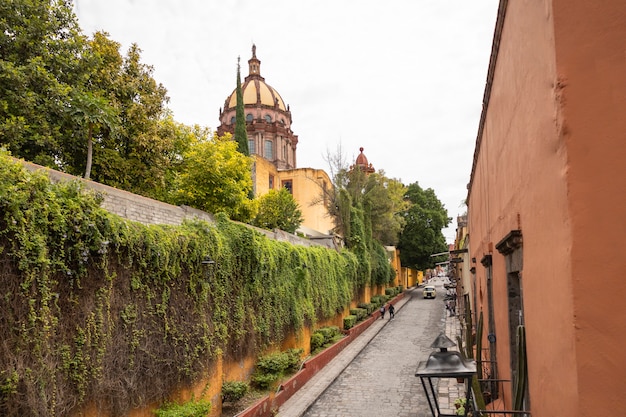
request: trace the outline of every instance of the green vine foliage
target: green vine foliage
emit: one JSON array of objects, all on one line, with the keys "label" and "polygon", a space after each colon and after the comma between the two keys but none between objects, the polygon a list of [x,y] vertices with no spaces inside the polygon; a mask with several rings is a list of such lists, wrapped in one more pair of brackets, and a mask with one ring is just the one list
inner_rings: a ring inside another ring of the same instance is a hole
[{"label": "green vine foliage", "polygon": [[[147,226],[121,219],[100,208],[101,196],[83,189],[78,182],[52,184],[44,174],[28,172],[4,154],[0,156],[0,324],[0,415],[66,416],[91,402],[110,415],[124,415],[132,408],[163,400],[176,389],[194,383],[211,368],[219,353],[232,360],[262,353],[267,347],[281,342],[287,334],[334,316],[349,304],[357,286],[364,284],[357,268],[363,255],[317,247],[308,248],[270,240],[248,228],[219,215],[216,224],[192,220],[180,226]],[[201,264],[207,255],[217,262],[211,266]]]}]

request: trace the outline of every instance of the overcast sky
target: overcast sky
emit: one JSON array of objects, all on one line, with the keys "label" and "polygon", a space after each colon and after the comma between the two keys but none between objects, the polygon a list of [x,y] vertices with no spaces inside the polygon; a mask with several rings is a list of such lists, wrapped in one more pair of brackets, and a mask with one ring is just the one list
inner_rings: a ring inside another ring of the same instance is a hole
[{"label": "overcast sky", "polygon": [[297,166],[330,170],[325,157],[328,152],[336,154],[339,144],[350,164],[362,148],[372,166],[407,185],[417,182],[424,188],[433,188],[454,221],[444,232],[447,242],[453,243],[457,216],[466,210],[462,203],[466,196],[499,0],[94,0],[74,0],[79,23],[87,36],[101,29],[122,45],[121,51],[124,55],[132,42],[142,49],[142,62],[154,67],[153,77],[167,88],[175,120],[217,129],[219,110],[236,85],[237,56],[241,57],[243,78],[248,75],[248,61],[254,42],[264,80],[279,93],[292,112],[292,129],[298,137]]}]

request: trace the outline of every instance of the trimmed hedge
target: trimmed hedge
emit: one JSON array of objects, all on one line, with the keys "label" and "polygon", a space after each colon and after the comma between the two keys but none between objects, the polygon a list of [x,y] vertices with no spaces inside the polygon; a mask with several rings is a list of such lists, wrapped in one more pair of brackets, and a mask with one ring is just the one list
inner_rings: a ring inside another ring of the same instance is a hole
[{"label": "trimmed hedge", "polygon": [[363,320],[367,317],[368,313],[366,309],[360,308],[354,308],[349,310],[351,315],[355,315],[357,318],[357,322],[359,322]]},{"label": "trimmed hedge", "polygon": [[354,315],[347,315],[349,316],[345,317],[343,321],[344,325],[344,329],[347,330],[351,329],[355,325],[357,321],[357,317]]}]

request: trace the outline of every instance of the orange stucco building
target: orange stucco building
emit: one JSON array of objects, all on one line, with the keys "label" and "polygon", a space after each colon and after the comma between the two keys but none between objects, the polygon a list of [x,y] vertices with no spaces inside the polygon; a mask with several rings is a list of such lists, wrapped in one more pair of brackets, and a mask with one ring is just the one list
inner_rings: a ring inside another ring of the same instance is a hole
[{"label": "orange stucco building", "polygon": [[[519,356],[515,335],[519,324],[525,326],[528,382],[523,406],[533,417],[618,415],[626,387],[626,315],[623,308],[626,295],[625,265],[626,231],[622,221],[626,212],[626,2],[622,0],[587,1],[583,0],[501,1],[468,191],[469,266],[472,271],[468,288],[475,315],[484,313],[483,360],[490,360],[489,377],[515,381],[520,378],[514,362]],[[513,408],[512,384],[501,384],[497,402],[504,408]]]}]

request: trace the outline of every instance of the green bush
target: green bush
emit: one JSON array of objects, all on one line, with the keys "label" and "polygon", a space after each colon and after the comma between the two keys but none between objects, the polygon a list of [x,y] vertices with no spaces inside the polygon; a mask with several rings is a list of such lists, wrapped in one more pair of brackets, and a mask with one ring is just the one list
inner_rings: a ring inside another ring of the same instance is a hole
[{"label": "green bush", "polygon": [[330,334],[328,339],[326,339],[326,343],[334,343],[337,339],[337,338],[342,336],[342,332],[338,326],[329,326],[326,328],[330,329]]},{"label": "green bush", "polygon": [[288,368],[289,364],[289,359],[285,353],[281,352],[277,352],[266,355],[259,358],[256,364],[257,369],[263,373],[270,374],[280,374]]},{"label": "green bush", "polygon": [[228,402],[233,403],[238,401],[246,395],[249,390],[249,385],[247,382],[237,381],[225,381],[222,386],[221,394],[223,402]]},{"label": "green bush", "polygon": [[311,336],[311,352],[314,352],[326,346],[334,343],[343,336],[342,332],[338,326],[327,326],[315,330]]},{"label": "green bush", "polygon": [[352,315],[348,315],[350,316],[345,317],[343,321],[344,325],[344,329],[347,330],[351,329],[356,323],[356,316]]},{"label": "green bush", "polygon": [[362,308],[366,310],[368,315],[370,314],[376,310],[375,306],[371,303],[359,303],[357,307]]},{"label": "green bush", "polygon": [[311,352],[313,352],[317,350],[323,346],[324,344],[324,337],[321,333],[316,331],[311,335],[310,344]]},{"label": "green bush", "polygon": [[397,287],[391,287],[385,289],[385,295],[388,297],[394,297],[398,294],[398,290]]},{"label": "green bush", "polygon": [[366,309],[360,308],[353,308],[355,309],[350,309],[350,313],[351,315],[355,315],[357,318],[357,322],[360,321],[361,321],[366,318],[368,314]]},{"label": "green bush", "polygon": [[302,348],[292,348],[284,352],[287,358],[287,371],[297,371],[302,363],[302,355],[304,351]]},{"label": "green bush", "polygon": [[258,372],[252,375],[251,380],[254,386],[262,390],[268,390],[272,388],[276,382],[280,379],[281,375],[273,373],[262,373]]},{"label": "green bush", "polygon": [[192,400],[182,404],[180,404],[169,402],[164,403],[161,407],[154,412],[157,417],[205,417],[210,413],[211,407],[211,401],[203,400],[196,401]]}]

